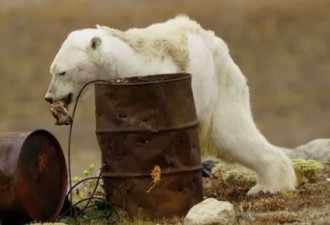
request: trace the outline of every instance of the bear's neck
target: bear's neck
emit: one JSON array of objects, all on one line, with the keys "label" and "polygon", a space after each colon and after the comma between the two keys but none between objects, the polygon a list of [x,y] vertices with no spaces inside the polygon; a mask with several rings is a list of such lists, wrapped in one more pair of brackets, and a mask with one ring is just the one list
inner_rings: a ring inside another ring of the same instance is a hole
[{"label": "bear's neck", "polygon": [[111,79],[115,78],[128,77],[140,75],[139,73],[139,69],[141,66],[139,63],[139,58],[136,52],[130,46],[120,39],[113,37],[107,37],[103,47],[103,51],[99,62],[101,62],[102,66],[100,74],[102,74],[102,78]]},{"label": "bear's neck", "polygon": [[137,76],[150,75],[164,73],[174,73],[180,70],[173,62],[170,57],[160,55],[151,57],[150,53],[150,49],[145,49],[143,48],[138,51],[132,47],[123,40],[116,37],[108,36],[103,46],[103,54],[101,55],[101,59],[103,66],[105,72],[102,78],[108,79],[128,77]]}]

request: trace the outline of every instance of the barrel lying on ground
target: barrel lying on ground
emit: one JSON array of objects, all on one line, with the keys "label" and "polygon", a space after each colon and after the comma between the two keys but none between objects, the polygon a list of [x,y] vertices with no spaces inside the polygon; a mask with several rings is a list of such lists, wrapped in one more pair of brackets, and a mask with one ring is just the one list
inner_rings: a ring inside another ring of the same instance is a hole
[{"label": "barrel lying on ground", "polygon": [[[98,142],[102,152],[103,172],[106,193],[109,201],[122,204],[122,194],[126,194],[126,207],[133,216],[157,218],[185,215],[192,206],[202,200],[202,177],[200,155],[197,128],[198,124],[191,86],[191,76],[187,74],[167,74],[151,76],[126,78],[118,80],[112,84],[97,83],[95,87],[96,111],[96,130]],[[152,186],[151,171],[155,166],[159,166],[161,170],[161,182],[148,192],[146,191]],[[114,181],[121,191],[117,190],[107,179]]]},{"label": "barrel lying on ground", "polygon": [[61,210],[67,188],[67,173],[65,161],[60,145],[54,136],[45,130],[37,130],[32,132],[22,132],[0,133],[0,218],[4,224],[13,224],[17,225],[25,222],[29,220],[45,221],[49,221],[55,218]]}]

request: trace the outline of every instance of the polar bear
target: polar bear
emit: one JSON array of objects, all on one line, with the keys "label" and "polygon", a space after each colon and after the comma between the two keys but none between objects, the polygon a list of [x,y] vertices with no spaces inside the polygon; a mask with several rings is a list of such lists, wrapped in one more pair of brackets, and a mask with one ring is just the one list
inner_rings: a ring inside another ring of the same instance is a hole
[{"label": "polar bear", "polygon": [[263,191],[276,192],[296,189],[296,178],[293,165],[282,149],[269,143],[256,126],[253,120],[250,106],[249,91],[245,77],[230,56],[226,43],[211,31],[204,30],[198,23],[185,16],[178,16],[163,23],[157,23],[141,29],[136,28],[122,31],[107,27],[99,26],[94,29],[84,29],[71,32],[65,40],[51,65],[50,71],[52,79],[45,98],[50,103],[63,99],[68,104],[76,100],[77,94],[85,83],[97,79],[112,79],[142,75],[186,72],[192,74],[192,86],[196,107],[197,115],[200,122],[199,133],[202,155],[216,157],[240,164],[254,171],[257,175],[257,184],[249,190],[248,194],[254,194]]}]

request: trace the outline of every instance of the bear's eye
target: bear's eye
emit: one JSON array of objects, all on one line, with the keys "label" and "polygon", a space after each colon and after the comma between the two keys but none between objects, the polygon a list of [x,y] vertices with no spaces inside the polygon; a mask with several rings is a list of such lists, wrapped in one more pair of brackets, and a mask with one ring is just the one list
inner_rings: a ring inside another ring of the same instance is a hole
[{"label": "bear's eye", "polygon": [[60,76],[63,76],[67,73],[64,71],[57,74]]}]

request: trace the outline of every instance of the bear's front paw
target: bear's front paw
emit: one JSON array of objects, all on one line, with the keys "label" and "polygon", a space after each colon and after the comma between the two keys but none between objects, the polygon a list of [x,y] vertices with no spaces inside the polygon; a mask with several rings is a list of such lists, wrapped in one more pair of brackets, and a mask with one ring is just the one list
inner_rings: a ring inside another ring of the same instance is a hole
[{"label": "bear's front paw", "polygon": [[248,192],[247,195],[256,195],[260,193],[261,192],[267,192],[274,193],[279,192],[277,189],[277,191],[271,188],[260,185],[256,184],[258,185],[253,186]]},{"label": "bear's front paw", "polygon": [[256,172],[258,176],[257,183],[248,193],[248,195],[258,194],[260,191],[273,193],[287,191],[291,191],[295,190],[296,184],[297,185],[295,172],[291,161],[286,155],[282,154],[276,154],[271,157],[270,163],[269,161],[259,167],[255,172]]}]

